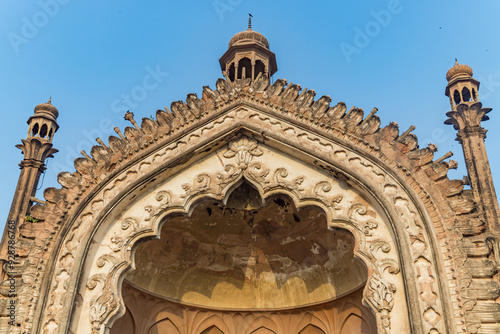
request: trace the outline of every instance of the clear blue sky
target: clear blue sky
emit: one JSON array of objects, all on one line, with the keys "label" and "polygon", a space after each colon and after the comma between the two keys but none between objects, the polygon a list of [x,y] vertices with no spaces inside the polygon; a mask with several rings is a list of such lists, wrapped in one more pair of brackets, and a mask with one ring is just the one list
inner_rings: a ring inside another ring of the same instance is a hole
[{"label": "clear blue sky", "polygon": [[[422,148],[431,142],[438,145],[437,158],[451,150],[459,164],[459,169],[450,174],[456,179],[466,174],[460,145],[455,140],[455,131],[443,122],[450,107],[444,92],[446,84],[445,75],[456,57],[473,68],[475,77],[481,81],[480,99],[485,107],[492,107],[491,120],[482,124],[488,129],[487,148],[496,184],[500,187],[500,114],[500,46],[499,31],[500,1],[417,1],[413,0],[369,1],[264,1],[258,0],[152,1],[98,1],[56,0],[26,1],[3,0],[0,5],[0,95],[2,103],[2,164],[0,168],[1,193],[0,226],[5,222],[17,181],[22,154],[15,146],[27,133],[27,121],[36,105],[52,98],[52,102],[60,111],[59,128],[53,144],[60,151],[49,161],[42,188],[57,187],[56,174],[62,171],[75,171],[72,162],[82,148],[89,152],[97,135],[106,141],[114,125],[122,129],[129,124],[123,120],[123,112],[130,108],[138,121],[177,100],[184,100],[187,93],[197,93],[200,97],[203,84],[213,87],[221,74],[217,59],[227,50],[227,43],[235,33],[246,29],[248,12],[254,15],[253,28],[266,36],[277,57],[278,71],[272,79],[284,78],[303,87],[316,90],[317,96],[330,95],[334,102],[343,101],[349,106],[362,107],[367,114],[373,107],[378,107],[383,126],[392,121],[399,122],[401,132],[413,124]],[[144,85],[143,80],[151,72],[157,72],[156,80]],[[128,95],[129,107],[121,98]]]}]

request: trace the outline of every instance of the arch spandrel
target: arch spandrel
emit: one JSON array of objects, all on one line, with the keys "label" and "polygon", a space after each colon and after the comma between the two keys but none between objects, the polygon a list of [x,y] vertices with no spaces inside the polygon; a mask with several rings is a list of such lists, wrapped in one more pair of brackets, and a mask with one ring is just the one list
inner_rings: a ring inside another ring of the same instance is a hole
[{"label": "arch spandrel", "polygon": [[[229,102],[220,106],[209,118],[172,139],[142,152],[140,159],[131,160],[127,167],[116,169],[101,181],[90,196],[78,202],[78,208],[68,221],[49,280],[50,284],[46,298],[42,324],[43,329],[52,332],[64,332],[69,323],[61,315],[62,308],[70,309],[76,296],[65,293],[67,287],[82,279],[87,280],[87,271],[91,266],[84,255],[90,244],[89,236],[98,236],[100,241],[105,234],[103,229],[105,218],[111,216],[123,223],[120,233],[139,225],[134,221],[123,221],[122,208],[141,187],[155,186],[157,176],[163,173],[172,175],[184,169],[187,164],[212,153],[212,149],[230,140],[234,131],[244,130],[246,135],[302,161],[306,165],[311,165],[323,170],[329,177],[343,175],[354,188],[358,188],[374,199],[373,206],[387,217],[386,225],[393,242],[391,250],[407,260],[401,265],[401,275],[409,281],[401,283],[405,293],[392,293],[393,287],[372,273],[371,293],[365,297],[372,300],[371,306],[388,327],[388,308],[394,314],[393,302],[382,297],[406,298],[406,305],[420,305],[406,312],[411,321],[411,332],[440,333],[450,332],[449,324],[452,319],[442,301],[449,298],[443,290],[446,284],[437,273],[441,268],[438,260],[440,256],[436,236],[444,234],[434,203],[412,180],[408,167],[401,166],[411,160],[418,161],[417,167],[432,161],[432,152],[410,148],[408,155],[391,155],[398,151],[373,135],[372,122],[362,120],[356,110],[349,113],[346,119],[356,121],[370,142],[364,142],[359,137],[347,133],[357,132],[359,128],[346,128],[343,133],[334,129],[324,131],[296,118],[280,115],[277,109],[268,107],[254,99],[241,95],[240,100],[229,109]],[[398,139],[392,147],[410,145],[404,140],[399,141],[397,128],[392,125],[383,129],[384,135]],[[149,209],[150,220],[168,204],[168,194],[161,194],[162,199]],[[143,136],[136,131],[135,140],[140,143],[153,134],[148,120],[143,127]],[[218,96],[228,96],[231,88],[228,83],[218,82]],[[94,168],[90,162],[79,161],[77,165],[77,170],[93,172]],[[378,263],[386,268],[384,273],[397,276],[392,263]],[[276,82],[265,94],[271,100],[275,91],[280,90],[280,82]],[[115,238],[116,243],[135,242],[135,239]],[[433,200],[448,204],[440,198],[440,193],[434,191]],[[186,213],[187,200],[183,205],[176,208],[177,212]],[[159,233],[157,229],[141,234],[141,238]],[[280,184],[280,189],[294,198],[293,192]],[[103,278],[96,275],[94,290],[98,287]],[[72,179],[63,175],[62,180],[68,187]],[[384,252],[387,248],[373,246],[373,250]],[[433,181],[428,177],[423,186],[429,186]],[[366,258],[370,257],[369,253],[357,252]],[[100,315],[105,309],[101,308],[93,314]],[[445,254],[448,246],[439,244]],[[112,305],[115,309],[119,301],[114,300]],[[390,157],[399,159],[398,163],[391,161]],[[189,185],[198,187],[202,181]],[[120,287],[112,287],[116,293]],[[362,240],[358,238],[358,243],[362,246]],[[129,135],[136,130],[128,130]],[[96,256],[106,255],[99,252]],[[315,200],[315,205],[322,205]]]}]

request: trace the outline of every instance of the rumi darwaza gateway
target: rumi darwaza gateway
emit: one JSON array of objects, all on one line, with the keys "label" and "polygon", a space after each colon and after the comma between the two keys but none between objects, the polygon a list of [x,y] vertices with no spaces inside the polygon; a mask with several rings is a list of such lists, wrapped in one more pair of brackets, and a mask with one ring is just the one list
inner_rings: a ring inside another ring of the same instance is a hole
[{"label": "rumi darwaza gateway", "polygon": [[486,131],[481,125],[491,110],[481,106],[478,82],[469,66],[457,63],[446,73],[446,90],[451,106],[446,123],[454,126],[464,154],[468,175],[462,180],[449,180],[447,172],[458,167],[450,152],[439,158],[435,144],[420,148],[412,127],[402,132],[394,121],[383,128],[376,108],[368,113],[354,107],[348,110],[343,102],[331,106],[330,96],[315,97],[315,92],[282,79],[270,80],[278,65],[266,37],[250,28],[246,30],[235,34],[219,62],[225,79],[218,79],[214,89],[204,85],[202,95],[191,94],[138,124],[131,112],[124,114],[130,125],[105,141],[97,137],[95,146],[74,161],[75,171],[58,174],[59,188],[46,188],[41,199],[34,197],[46,160],[57,152],[52,143],[57,131],[58,110],[49,102],[38,105],[28,121],[28,135],[17,147],[22,150],[21,172],[1,243],[0,333],[117,334],[299,334],[500,333],[500,213],[484,143]]}]

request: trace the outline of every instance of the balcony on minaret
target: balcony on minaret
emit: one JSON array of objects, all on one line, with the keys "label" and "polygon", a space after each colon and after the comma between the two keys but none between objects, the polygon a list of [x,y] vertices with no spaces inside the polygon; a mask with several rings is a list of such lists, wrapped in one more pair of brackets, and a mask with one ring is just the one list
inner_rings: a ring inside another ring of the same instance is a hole
[{"label": "balcony on minaret", "polygon": [[[59,113],[56,107],[52,105],[50,99],[47,103],[43,103],[36,106],[34,110],[34,114],[28,119],[28,131],[27,138],[22,140],[21,144],[16,145],[22,152],[24,157],[19,165],[21,169],[15,193],[8,216],[8,221],[13,222],[15,227],[13,231],[7,232],[16,235],[16,231],[30,214],[30,210],[33,202],[43,203],[45,202],[35,198],[40,176],[44,172],[46,168],[45,162],[47,158],[52,157],[58,150],[53,147],[52,140],[55,133],[58,129],[57,119]],[[0,253],[6,254],[5,250],[7,246],[5,232],[0,247]]]}]

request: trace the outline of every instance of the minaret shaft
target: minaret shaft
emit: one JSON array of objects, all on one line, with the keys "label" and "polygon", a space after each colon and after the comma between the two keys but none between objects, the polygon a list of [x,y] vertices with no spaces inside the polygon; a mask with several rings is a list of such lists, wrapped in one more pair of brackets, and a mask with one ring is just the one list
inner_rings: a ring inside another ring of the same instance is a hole
[{"label": "minaret shaft", "polygon": [[457,138],[462,145],[465,161],[467,168],[469,180],[475,201],[484,215],[491,228],[498,230],[500,229],[499,223],[500,211],[494,186],[490,167],[484,141],[486,131],[480,127],[470,131],[470,128],[465,128],[464,131],[460,130]]},{"label": "minaret shaft", "polygon": [[41,174],[41,168],[25,167],[21,167],[21,171],[17,185],[15,195],[13,199],[9,213],[8,220],[10,221],[20,217],[20,213],[27,213],[30,200],[31,196],[35,196],[36,190],[36,186],[34,187],[32,186],[38,184],[39,178]]}]

